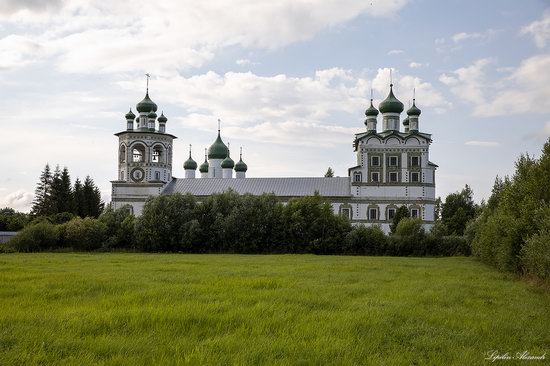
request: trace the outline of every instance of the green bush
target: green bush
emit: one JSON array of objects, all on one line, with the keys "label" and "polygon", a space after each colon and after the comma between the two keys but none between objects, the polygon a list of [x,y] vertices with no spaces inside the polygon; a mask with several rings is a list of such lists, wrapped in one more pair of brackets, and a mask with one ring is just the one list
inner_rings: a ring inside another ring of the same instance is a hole
[{"label": "green bush", "polygon": [[521,250],[520,255],[521,263],[524,273],[530,274],[545,280],[550,280],[550,231],[545,229],[542,233],[533,235],[529,238]]},{"label": "green bush", "polygon": [[106,234],[107,238],[103,244],[104,249],[134,248],[135,246],[134,242],[135,218],[131,211],[131,206],[127,205],[115,210],[114,210],[109,207],[99,216],[99,221],[106,225]]},{"label": "green bush", "polygon": [[373,226],[367,227],[363,225],[359,225],[352,228],[348,233],[344,244],[343,251],[346,254],[361,255],[382,255],[386,253],[388,242],[388,238],[379,226]]},{"label": "green bush", "polygon": [[426,235],[420,219],[416,218],[403,218],[398,224],[394,233],[390,239],[390,249],[388,254],[399,256],[408,256],[410,255],[421,256],[426,254],[426,250],[425,246],[426,242]]},{"label": "green bush", "polygon": [[60,225],[63,244],[66,247],[70,247],[76,250],[83,250],[86,251],[100,249],[107,237],[107,226],[98,220],[90,217],[84,218],[77,217],[62,225]]},{"label": "green bush", "polygon": [[29,225],[24,228],[14,237],[8,242],[8,246],[20,252],[34,252],[56,248],[59,244],[59,230],[52,224],[46,221],[44,221],[33,225]]}]

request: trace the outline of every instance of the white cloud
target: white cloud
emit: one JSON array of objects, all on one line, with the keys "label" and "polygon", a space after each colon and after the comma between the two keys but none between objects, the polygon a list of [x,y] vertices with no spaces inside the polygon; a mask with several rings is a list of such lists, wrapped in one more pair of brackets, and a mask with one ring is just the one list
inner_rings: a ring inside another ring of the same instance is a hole
[{"label": "white cloud", "polygon": [[20,189],[5,196],[0,199],[0,207],[10,207],[16,210],[28,212],[30,209],[34,196],[33,194],[24,190]]},{"label": "white cloud", "polygon": [[529,34],[532,36],[535,43],[538,48],[544,48],[550,39],[550,9],[545,11],[541,19],[533,22],[527,26],[523,27],[520,33],[523,34]]},{"label": "white cloud", "polygon": [[406,51],[398,49],[393,49],[395,50],[390,50],[388,53],[388,55],[395,55],[402,54]]},{"label": "white cloud", "polygon": [[44,51],[42,46],[28,38],[16,35],[8,35],[0,40],[0,69],[12,69],[24,66],[36,60]]},{"label": "white cloud", "polygon": [[470,146],[486,147],[490,147],[491,148],[500,146],[500,143],[493,141],[468,141],[463,144]]},{"label": "white cloud", "polygon": [[[219,0],[200,2],[189,0],[176,2],[160,0],[152,6],[149,0],[132,0],[104,2],[88,0],[72,0],[58,10],[43,14],[17,12],[7,17],[7,21],[29,29],[28,39],[48,50],[48,54],[55,54],[60,70],[67,72],[118,72],[147,71],[160,73],[202,66],[224,47],[237,46],[248,48],[275,49],[295,42],[309,40],[319,32],[346,22],[362,14],[378,17],[392,16],[406,4],[407,0],[395,0],[372,3],[359,0],[291,0],[269,1],[241,0],[230,2]],[[17,52],[13,59],[30,59]],[[36,58],[42,55],[28,55]],[[143,16],[145,10],[148,16]]]},{"label": "white cloud", "polygon": [[412,63],[409,63],[409,67],[412,68],[420,68],[428,66],[426,65],[428,64],[414,62],[410,62]]},{"label": "white cloud", "polygon": [[[159,100],[181,106],[187,111],[186,115],[177,119],[182,125],[196,130],[215,131],[217,117],[221,118],[225,136],[243,138],[260,141],[270,141],[282,144],[308,145],[317,143],[332,144],[349,140],[352,135],[362,126],[362,112],[368,104],[369,91],[372,86],[376,91],[377,103],[387,95],[389,82],[389,69],[380,69],[372,80],[362,74],[339,68],[317,70],[313,76],[293,77],[283,74],[271,76],[262,76],[249,72],[242,73],[234,72],[219,74],[211,71],[204,74],[187,77],[180,76],[155,79],[155,93],[150,94],[154,100]],[[403,101],[408,93],[412,98],[412,89],[416,87],[418,105],[445,111],[452,106],[431,84],[416,77],[406,75],[402,76],[395,70],[396,92]],[[133,82],[121,82],[120,85],[127,90],[134,90],[138,85]],[[341,120],[341,115],[348,116],[349,120]]]},{"label": "white cloud", "polygon": [[[416,103],[419,108],[426,107],[433,108],[435,112],[440,113],[452,108],[452,103],[446,100],[441,93],[434,88],[432,84],[414,76],[406,75],[402,76],[398,70],[392,69],[394,84],[394,92],[399,99],[407,106],[407,100],[411,100],[413,95],[413,89],[416,89]],[[389,72],[389,68],[379,69],[376,76],[373,80],[372,84],[375,91],[384,98],[385,98],[389,90],[390,77]]]},{"label": "white cloud", "polygon": [[474,114],[481,116],[493,116],[526,113],[545,113],[550,112],[550,75],[547,70],[550,70],[550,54],[533,56],[525,60],[509,74],[495,81],[488,82],[488,77],[485,69],[496,61],[488,59],[482,59],[469,66],[458,69],[448,75],[443,73],[440,77],[440,81],[449,86],[452,92],[459,98],[474,107]]},{"label": "white cloud", "polygon": [[550,137],[550,121],[548,121],[547,123],[546,121],[545,127],[544,125],[543,132],[544,136],[549,137]]},{"label": "white cloud", "polygon": [[238,59],[237,61],[236,59],[236,64],[240,66],[243,66],[248,65],[252,62],[248,59]]},{"label": "white cloud", "polygon": [[484,32],[474,32],[472,33],[462,32],[455,34],[451,37],[454,43],[462,42],[468,40],[483,40],[487,41],[492,39],[498,35],[501,31],[490,29]]}]

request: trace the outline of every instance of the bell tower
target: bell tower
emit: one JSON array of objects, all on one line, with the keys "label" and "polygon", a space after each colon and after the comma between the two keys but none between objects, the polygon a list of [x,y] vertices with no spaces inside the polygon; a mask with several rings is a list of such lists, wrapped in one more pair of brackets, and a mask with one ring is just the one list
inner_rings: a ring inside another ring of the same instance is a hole
[{"label": "bell tower", "polygon": [[177,138],[176,136],[166,133],[166,124],[168,120],[163,113],[157,118],[157,106],[150,98],[148,92],[148,84],[149,74],[147,74],[147,86],[145,98],[136,105],[136,109],[139,114],[137,118],[131,109],[125,116],[126,122],[126,130],[115,134],[118,138],[118,175],[117,180],[112,181],[112,207],[116,209],[128,204],[133,207],[134,214],[139,215],[147,198],[151,195],[158,195],[164,187],[172,178],[172,162],[173,140]]}]

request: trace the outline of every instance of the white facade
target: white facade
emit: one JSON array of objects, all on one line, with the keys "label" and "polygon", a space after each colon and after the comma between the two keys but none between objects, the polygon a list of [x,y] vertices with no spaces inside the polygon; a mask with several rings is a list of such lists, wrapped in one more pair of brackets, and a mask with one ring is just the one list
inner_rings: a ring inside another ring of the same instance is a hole
[{"label": "white facade", "polygon": [[[162,115],[159,119],[159,130],[154,129],[155,114],[142,105],[139,118],[148,124],[146,128],[133,129],[133,117],[127,114],[127,130],[116,134],[119,138],[119,179],[113,182],[113,208],[128,204],[132,205],[136,215],[140,215],[144,203],[149,196],[178,192],[191,193],[200,198],[231,189],[241,193],[261,194],[274,193],[284,201],[292,198],[320,192],[331,203],[335,213],[349,217],[353,224],[379,225],[385,232],[389,232],[393,217],[397,209],[402,206],[407,207],[411,216],[420,218],[427,230],[433,225],[435,209],[435,171],[437,166],[429,161],[429,148],[432,141],[430,135],[419,131],[419,121],[420,111],[415,104],[407,111],[408,117],[401,122],[402,103],[397,100],[390,88],[390,94],[379,106],[382,113],[382,130],[377,132],[377,117],[379,113],[372,103],[366,112],[366,131],[355,135],[354,146],[357,158],[356,165],[348,170],[348,178],[246,178],[247,168],[242,159],[231,168],[222,168],[222,163],[229,155],[229,150],[222,140],[219,129],[217,139],[210,147],[200,170],[201,179],[195,179],[196,164],[189,155],[190,165],[186,165],[184,179],[172,178],[172,142],[176,137],[165,132],[166,118]],[[146,103],[152,103],[146,95]]]}]

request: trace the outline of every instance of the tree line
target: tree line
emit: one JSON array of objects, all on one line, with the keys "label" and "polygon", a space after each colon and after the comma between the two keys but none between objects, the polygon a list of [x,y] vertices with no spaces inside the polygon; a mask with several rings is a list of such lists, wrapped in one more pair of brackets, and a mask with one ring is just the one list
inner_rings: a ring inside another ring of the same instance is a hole
[{"label": "tree line", "polygon": [[550,280],[550,138],[544,145],[540,158],[536,158],[523,153],[516,162],[514,175],[502,178],[496,177],[490,198],[482,205],[479,215],[467,225],[466,234],[470,241],[473,253],[483,261],[503,271],[507,271],[543,279]]},{"label": "tree line", "polygon": [[[292,199],[284,205],[275,195],[267,194],[260,196],[242,195],[230,191],[210,196],[201,202],[191,195],[174,194],[152,197],[147,200],[141,216],[137,218],[132,215],[129,206],[115,210],[108,208],[97,218],[76,218],[58,225],[48,222],[28,226],[9,243],[11,247],[20,251],[54,250],[64,248],[76,250],[125,250],[155,252],[217,253],[302,253],[364,255],[427,256],[469,255],[469,247],[463,237],[425,231],[420,220],[404,216],[396,224],[392,235],[388,236],[378,227],[352,226],[348,219],[334,214],[331,205],[318,194]],[[404,206],[400,211],[407,211]]]},{"label": "tree line", "polygon": [[83,183],[78,177],[73,186],[67,166],[61,169],[58,164],[52,173],[49,163],[45,167],[41,174],[35,192],[35,196],[32,204],[31,213],[32,216],[49,216],[68,213],[81,217],[99,217],[104,207],[100,191],[90,176],[87,175]]}]

